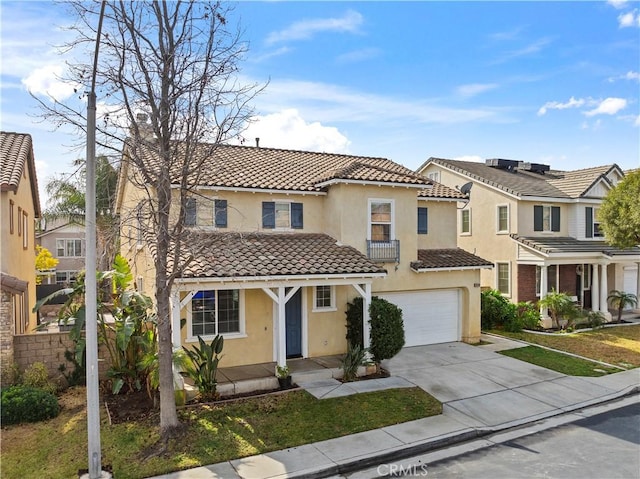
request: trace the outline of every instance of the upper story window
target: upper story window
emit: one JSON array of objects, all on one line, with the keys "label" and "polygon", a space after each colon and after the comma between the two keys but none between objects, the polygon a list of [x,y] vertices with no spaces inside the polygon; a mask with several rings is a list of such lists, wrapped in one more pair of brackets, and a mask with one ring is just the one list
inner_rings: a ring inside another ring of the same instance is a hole
[{"label": "upper story window", "polygon": [[10,234],[14,234],[14,202],[13,200],[9,200],[9,214],[10,230]]},{"label": "upper story window", "polygon": [[585,237],[590,238],[600,238],[604,237],[604,233],[600,227],[600,223],[597,218],[598,209],[591,207],[585,207],[585,224],[586,228],[585,233]]},{"label": "upper story window", "polygon": [[394,205],[392,200],[370,199],[369,202],[369,209],[370,239],[373,241],[384,242],[388,242],[394,239],[394,226],[393,222],[394,218]]},{"label": "upper story window", "polygon": [[460,228],[461,234],[471,234],[471,210],[469,209],[464,209],[466,210],[461,210],[460,217],[461,224]]},{"label": "upper story window", "polygon": [[22,220],[23,245],[23,249],[27,249],[28,247],[28,240],[29,230],[28,226],[29,222],[28,217],[28,215],[23,209],[21,221]]},{"label": "upper story window", "polygon": [[438,182],[440,181],[440,175],[438,171],[434,171],[436,172],[431,172],[427,174],[427,178],[433,181]]},{"label": "upper story window", "polygon": [[417,234],[428,234],[428,208],[424,207],[419,207],[417,211]]},{"label": "upper story window", "polygon": [[214,223],[216,228],[227,228],[227,200],[219,199],[215,199],[214,204]]},{"label": "upper story window", "polygon": [[558,232],[560,231],[560,207],[541,205],[534,205],[534,231],[549,232],[549,231]]},{"label": "upper story window", "polygon": [[240,290],[203,290],[196,293],[191,300],[191,309],[189,335],[190,339],[199,336],[214,336],[218,334],[226,334],[241,333],[241,313]]},{"label": "upper story window", "polygon": [[303,204],[301,203],[278,201],[273,202],[262,202],[262,216],[263,228],[268,229],[303,229]]},{"label": "upper story window", "polygon": [[197,202],[195,198],[190,197],[185,199],[185,213],[184,226],[195,226],[197,223]]},{"label": "upper story window", "polygon": [[21,236],[22,234],[22,209],[23,208],[19,207],[17,209],[17,217],[18,215],[17,222],[18,236]]},{"label": "upper story window", "polygon": [[58,257],[82,257],[82,239],[56,239],[56,252]]},{"label": "upper story window", "polygon": [[509,209],[508,205],[498,205],[497,208],[497,233],[509,233]]}]

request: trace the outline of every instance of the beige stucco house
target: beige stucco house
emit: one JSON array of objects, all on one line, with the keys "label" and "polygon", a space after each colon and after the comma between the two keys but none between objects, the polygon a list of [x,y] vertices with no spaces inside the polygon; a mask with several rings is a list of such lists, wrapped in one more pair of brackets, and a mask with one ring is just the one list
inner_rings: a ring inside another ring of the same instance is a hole
[{"label": "beige stucco house", "polygon": [[[172,292],[173,345],[177,346],[193,344],[199,335],[209,338],[218,333],[225,335],[224,367],[277,361],[282,366],[288,358],[332,355],[346,352],[346,303],[361,295],[366,310],[373,296],[380,296],[402,307],[408,345],[456,341],[478,342],[480,334],[480,271],[491,263],[456,246],[456,207],[466,199],[460,192],[427,179],[388,159],[254,147],[201,145],[209,149],[196,186],[187,199],[185,215],[186,230],[181,257],[192,259],[176,278]],[[121,223],[121,253],[131,261],[139,289],[154,294],[153,244],[149,226],[144,226],[146,197],[140,185],[146,185],[124,151],[116,201]],[[176,176],[172,194],[177,205],[181,190]]]},{"label": "beige stucco house", "polygon": [[[494,270],[482,270],[481,285],[499,290],[513,301],[535,301],[552,289],[569,294],[585,308],[601,312],[610,319],[607,301],[609,291],[616,289],[640,295],[640,279],[638,273],[640,261],[640,248],[621,250],[608,245],[599,226],[597,212],[606,193],[623,178],[624,172],[615,164],[573,171],[552,170],[549,165],[534,164],[502,159],[490,159],[484,163],[431,158],[418,169],[418,174],[450,186],[468,184],[472,188],[468,204],[458,212],[458,245],[494,262]],[[546,311],[542,311],[547,322]]]},{"label": "beige stucco house", "polygon": [[21,334],[32,331],[36,325],[36,315],[31,311],[36,302],[35,279],[35,222],[40,216],[40,206],[32,140],[29,134],[6,132],[0,132],[0,242],[1,246],[0,255],[2,302],[2,337],[11,341],[14,334]]},{"label": "beige stucco house", "polygon": [[76,221],[62,220],[48,220],[38,232],[36,236],[36,242],[51,252],[52,256],[58,260],[55,270],[43,275],[43,284],[58,284],[67,287],[76,279],[78,273],[85,269],[85,256],[86,246],[84,225]]}]

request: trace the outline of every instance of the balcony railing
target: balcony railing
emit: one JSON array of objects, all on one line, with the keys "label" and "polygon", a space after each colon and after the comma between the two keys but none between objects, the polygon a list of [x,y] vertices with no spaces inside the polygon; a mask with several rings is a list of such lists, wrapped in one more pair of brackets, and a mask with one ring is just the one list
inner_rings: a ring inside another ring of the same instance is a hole
[{"label": "balcony railing", "polygon": [[400,257],[400,244],[399,240],[381,241],[377,241],[367,240],[367,257],[373,261],[380,262],[392,262],[399,263]]}]

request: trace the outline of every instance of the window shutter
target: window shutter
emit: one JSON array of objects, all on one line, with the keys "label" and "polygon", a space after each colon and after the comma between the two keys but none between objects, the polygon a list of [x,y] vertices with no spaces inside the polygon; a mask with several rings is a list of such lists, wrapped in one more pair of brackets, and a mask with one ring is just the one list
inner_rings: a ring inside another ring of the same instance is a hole
[{"label": "window shutter", "polygon": [[216,199],[214,203],[214,208],[215,226],[219,228],[227,228],[227,200]]},{"label": "window shutter", "polygon": [[268,229],[275,229],[275,202],[262,202],[262,216],[263,228]]},{"label": "window shutter", "polygon": [[551,207],[551,227],[552,231],[557,232],[561,231],[560,230],[560,207]]},{"label": "window shutter", "polygon": [[419,207],[417,211],[418,225],[418,229],[417,234],[428,234],[428,208],[424,207]]},{"label": "window shutter", "polygon": [[591,207],[585,207],[585,218],[586,216],[585,223],[585,237],[588,238],[592,238],[593,236],[593,208]]},{"label": "window shutter", "polygon": [[192,226],[196,225],[196,198],[186,198],[185,205],[185,218],[184,222],[185,226]]},{"label": "window shutter", "polygon": [[535,205],[534,208],[534,231],[542,231],[543,229],[543,207],[539,205]]},{"label": "window shutter", "polygon": [[303,229],[303,203],[291,203],[291,227],[294,229]]}]

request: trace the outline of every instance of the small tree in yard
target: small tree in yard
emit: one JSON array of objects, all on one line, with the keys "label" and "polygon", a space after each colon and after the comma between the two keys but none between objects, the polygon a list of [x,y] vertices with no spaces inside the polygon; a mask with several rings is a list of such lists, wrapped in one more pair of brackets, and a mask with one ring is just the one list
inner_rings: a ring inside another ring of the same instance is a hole
[{"label": "small tree in yard", "polygon": [[[219,144],[239,135],[253,113],[247,105],[261,89],[254,85],[243,85],[238,80],[239,64],[247,49],[238,31],[231,28],[231,7],[220,2],[190,0],[181,2],[106,2],[100,52],[96,74],[97,95],[104,103],[102,121],[98,121],[96,135],[98,146],[122,154],[121,176],[140,193],[139,203],[130,210],[121,212],[120,221],[145,232],[144,242],[153,253],[154,283],[159,353],[160,429],[162,439],[167,440],[179,425],[173,386],[170,296],[174,282],[197,252],[198,245],[185,243],[185,223],[187,198],[200,182],[200,175],[208,171],[205,165]],[[101,2],[69,1],[78,21],[70,28],[78,35],[65,49],[88,61],[93,60],[95,33]],[[65,103],[48,98],[38,100],[46,117],[58,124],[78,127],[80,142],[84,142],[85,104],[74,97]],[[68,80],[72,85],[87,85],[93,70],[91,65],[70,61]],[[188,246],[191,254],[183,254]]]},{"label": "small tree in yard", "polygon": [[36,247],[36,252],[35,267],[37,272],[36,279],[36,284],[42,284],[42,277],[51,274],[51,270],[55,268],[59,262],[59,260],[53,257],[51,253],[48,249],[38,245]]},{"label": "small tree in yard", "polygon": [[369,350],[376,365],[377,370],[379,371],[381,361],[392,358],[401,350],[405,343],[404,327],[402,316],[402,310],[395,305],[381,298],[373,297],[369,308],[370,316],[370,346]]},{"label": "small tree in yard", "polygon": [[640,169],[630,173],[611,190],[607,194],[598,212],[598,219],[605,234],[605,238],[611,245],[621,248],[629,248],[640,244],[640,201]]},{"label": "small tree in yard", "polygon": [[564,293],[553,290],[538,302],[539,306],[546,307],[552,320],[554,327],[560,328],[559,320],[566,318],[569,322],[575,319],[578,311],[571,299],[570,296]]},{"label": "small tree in yard", "polygon": [[638,298],[635,294],[629,293],[622,291],[616,290],[612,290],[609,294],[607,299],[617,310],[618,315],[617,318],[618,322],[621,322],[622,312],[626,306],[636,307],[638,303]]}]

